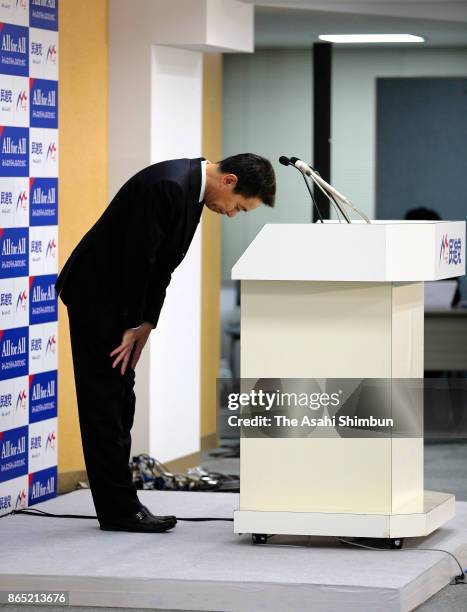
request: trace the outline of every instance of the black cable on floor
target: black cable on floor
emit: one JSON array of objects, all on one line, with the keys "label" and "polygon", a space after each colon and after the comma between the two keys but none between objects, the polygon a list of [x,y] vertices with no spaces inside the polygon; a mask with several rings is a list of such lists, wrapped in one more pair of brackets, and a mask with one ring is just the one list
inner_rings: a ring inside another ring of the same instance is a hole
[{"label": "black cable on floor", "polygon": [[[421,548],[405,548],[393,549],[399,552],[402,551],[404,552],[409,551],[418,551],[441,552],[449,555],[455,560],[461,571],[461,572],[458,576],[457,574],[449,584],[453,585],[461,583],[465,583],[465,581],[467,570],[463,569],[461,564],[455,555],[449,551],[443,549]],[[366,549],[379,551],[383,551],[387,552],[389,550],[387,548],[375,547],[347,540],[343,538],[338,538],[339,541],[346,544]]]},{"label": "black cable on floor", "polygon": [[232,518],[208,517],[210,518],[203,517],[187,518],[175,517],[180,521],[200,522],[209,521],[220,521],[233,522],[234,519]]},{"label": "black cable on floor", "polygon": [[[1,518],[12,515],[24,514],[32,516],[37,516],[57,518],[65,518],[90,519],[97,520],[97,516],[85,515],[63,514],[56,514],[47,512],[34,508],[30,508],[28,509],[14,510],[11,512],[2,516]],[[188,518],[176,517],[178,521],[202,522],[211,521],[222,521],[233,522],[233,518],[209,517],[192,517]]]},{"label": "black cable on floor", "polygon": [[23,514],[27,515],[49,517],[68,518],[97,519],[97,516],[80,515],[68,514],[58,514],[48,513],[38,509],[32,509],[25,510],[27,509],[15,510],[4,516]]}]

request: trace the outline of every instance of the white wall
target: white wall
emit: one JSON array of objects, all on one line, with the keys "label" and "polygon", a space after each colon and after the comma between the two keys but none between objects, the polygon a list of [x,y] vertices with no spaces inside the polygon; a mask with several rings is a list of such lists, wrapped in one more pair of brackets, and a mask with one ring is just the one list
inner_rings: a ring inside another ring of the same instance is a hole
[{"label": "white wall", "polygon": [[[110,49],[109,142],[109,178],[111,195],[133,174],[144,167],[162,160],[183,157],[199,157],[201,153],[202,121],[202,52],[150,44],[151,39],[128,41],[125,37],[128,33],[120,27],[122,16],[116,3],[110,13],[111,45]],[[135,387],[137,402],[134,427],[132,433],[132,454],[147,453],[163,461],[167,461],[195,453],[199,450],[200,428],[200,366],[201,284],[201,230],[199,226],[187,255],[174,273],[161,314],[157,328],[153,331],[137,366]],[[134,12],[127,17],[135,18]]]},{"label": "white wall", "polygon": [[[185,259],[173,273],[157,328],[150,336],[149,369],[149,393],[149,401],[146,425],[149,421],[149,454],[163,461],[192,454],[199,450],[200,425],[200,393],[201,275],[201,227],[200,223]],[[155,163],[167,159],[201,156],[202,94],[202,53],[188,50],[154,45],[152,49],[151,127],[151,162]]]},{"label": "white wall", "polygon": [[307,222],[311,216],[311,210],[305,186],[298,172],[280,165],[277,161],[280,155],[295,156],[308,160],[312,159],[312,58],[310,50],[259,50],[250,56],[234,54],[224,57],[224,117],[223,122],[224,156],[245,152],[253,152],[269,158],[274,165],[278,186],[276,205],[273,209],[265,206],[251,213],[240,213],[233,219],[223,218],[222,265],[223,279],[230,279],[231,267],[266,222]]},{"label": "white wall", "polygon": [[[202,133],[202,52],[220,52],[230,49],[236,52],[253,50],[253,8],[235,0],[139,0],[112,0],[109,4],[109,192],[111,197],[122,183],[138,170],[163,159],[200,156]],[[200,443],[200,408],[201,244],[199,228],[187,256],[174,273],[157,328],[152,334],[137,366],[136,385],[137,401],[132,449],[133,454],[146,452],[163,461],[169,461],[198,452]]]},{"label": "white wall", "polygon": [[353,203],[371,217],[375,216],[376,143],[376,77],[452,77],[467,76],[467,48],[451,49],[422,48],[416,49],[355,49],[335,48],[333,53],[332,96],[332,135],[331,182],[340,191],[350,198]]}]

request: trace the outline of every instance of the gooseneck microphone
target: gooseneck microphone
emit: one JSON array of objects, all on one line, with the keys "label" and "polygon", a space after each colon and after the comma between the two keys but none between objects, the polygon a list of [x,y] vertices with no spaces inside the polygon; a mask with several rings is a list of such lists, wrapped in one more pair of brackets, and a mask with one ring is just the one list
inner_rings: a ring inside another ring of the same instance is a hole
[{"label": "gooseneck microphone", "polygon": [[311,177],[312,175],[311,168],[304,162],[298,158],[296,157],[290,157],[290,162],[305,175]]},{"label": "gooseneck microphone", "polygon": [[296,157],[287,158],[286,156],[282,156],[279,158],[279,162],[284,165],[291,165],[298,169],[304,174],[311,177],[311,170],[309,166],[303,161]]},{"label": "gooseneck microphone", "polygon": [[292,162],[292,159],[298,159],[296,158],[289,158],[285,156],[280,156],[279,161],[282,165],[295,167],[302,175],[314,207],[322,224],[324,222],[318,206],[314,197],[314,195],[306,178],[305,174],[302,169],[298,167],[295,163]]},{"label": "gooseneck microphone", "polygon": [[[368,217],[360,210],[355,207],[350,200],[343,195],[327,182],[321,176],[316,170],[303,161],[296,157],[289,158],[282,156],[279,160],[281,164],[293,166],[299,170],[304,178],[311,196],[311,190],[308,184],[307,177],[313,182],[316,187],[320,189],[329,200],[332,206],[335,208],[339,222],[341,221],[339,213],[344,217],[348,224],[352,222],[345,209],[347,206],[357,214],[367,223],[371,223]],[[313,199],[316,209],[319,210],[314,199]]]},{"label": "gooseneck microphone", "polygon": [[[338,219],[340,220],[339,215],[339,211],[342,215],[348,224],[352,222],[337,200],[334,195],[335,190],[322,179],[319,173],[297,157],[291,157],[289,161],[305,175],[311,178],[314,183],[324,194],[330,201],[332,206],[336,209]],[[331,189],[327,189],[323,188],[324,184]]]}]

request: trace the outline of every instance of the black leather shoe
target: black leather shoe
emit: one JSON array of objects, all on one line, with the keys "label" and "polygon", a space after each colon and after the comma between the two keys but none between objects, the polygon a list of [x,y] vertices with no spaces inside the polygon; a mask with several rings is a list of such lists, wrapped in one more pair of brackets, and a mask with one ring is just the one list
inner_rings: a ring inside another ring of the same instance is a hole
[{"label": "black leather shoe", "polygon": [[146,506],[142,505],[141,508],[154,518],[158,519],[167,520],[171,520],[175,521],[176,524],[177,522],[177,518],[173,515],[154,515]]},{"label": "black leather shoe", "polygon": [[139,511],[127,518],[113,519],[106,521],[100,521],[100,529],[108,531],[122,531],[131,532],[154,533],[164,532],[175,527],[177,520],[173,517],[157,517],[151,514],[146,508],[142,507]]}]

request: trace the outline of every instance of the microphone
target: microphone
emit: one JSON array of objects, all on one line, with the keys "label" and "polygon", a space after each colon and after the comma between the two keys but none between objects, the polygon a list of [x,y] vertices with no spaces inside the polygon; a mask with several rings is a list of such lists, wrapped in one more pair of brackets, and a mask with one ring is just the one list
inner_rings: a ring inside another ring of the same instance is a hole
[{"label": "microphone", "polygon": [[[283,165],[287,166],[291,165],[301,172],[314,207],[315,207],[318,216],[322,224],[324,222],[321,214],[318,207],[312,191],[306,177],[304,170],[298,166],[296,162],[301,162],[296,158],[289,158],[285,156],[280,156],[278,161]],[[301,161],[302,165],[306,167],[308,171],[308,166]],[[307,175],[311,177],[311,172]],[[295,160],[295,162],[292,161]]]},{"label": "microphone", "polygon": [[286,156],[281,156],[278,161],[283,165],[291,165],[301,172],[310,195],[321,222],[324,222],[307,179],[308,178],[319,188],[330,201],[335,208],[340,223],[339,211],[342,215],[347,223],[351,223],[351,219],[345,211],[343,206],[348,206],[367,223],[371,223],[368,217],[362,211],[358,209],[344,196],[325,180],[321,176],[315,169],[296,157],[287,158]]},{"label": "microphone", "polygon": [[304,162],[298,158],[296,157],[291,157],[289,162],[293,165],[305,175],[310,177],[312,176],[312,172],[309,166]]},{"label": "microphone", "polygon": [[347,223],[351,222],[350,218],[342,208],[335,196],[340,197],[345,201],[346,199],[322,178],[317,171],[301,160],[296,157],[291,157],[290,162],[294,164],[304,175],[310,177],[312,180],[324,194],[338,210],[337,215],[339,219],[339,212],[342,214]]},{"label": "microphone", "polygon": [[308,165],[297,157],[293,157],[289,158],[285,156],[281,156],[278,161],[283,165],[287,166],[288,165],[293,165],[304,174],[307,176],[311,176],[311,171]]}]

